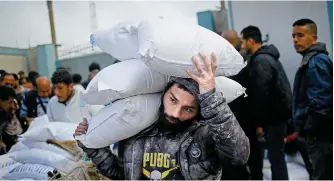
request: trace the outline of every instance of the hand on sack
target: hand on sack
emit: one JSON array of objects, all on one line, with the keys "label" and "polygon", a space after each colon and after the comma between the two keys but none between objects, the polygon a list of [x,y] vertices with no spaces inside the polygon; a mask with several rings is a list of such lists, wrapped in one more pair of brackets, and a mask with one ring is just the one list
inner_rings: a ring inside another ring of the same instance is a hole
[{"label": "hand on sack", "polygon": [[196,68],[200,75],[198,76],[195,75],[189,70],[186,71],[189,76],[199,84],[200,93],[203,94],[210,91],[215,88],[215,74],[217,66],[216,61],[216,56],[213,52],[211,55],[211,63],[204,54],[200,53],[201,58],[205,64],[206,70],[203,69],[199,64],[196,58],[192,56],[192,60],[195,65]]},{"label": "hand on sack", "polygon": [[0,156],[2,154],[6,154],[7,152],[6,146],[2,140],[0,140]]},{"label": "hand on sack", "polygon": [[[74,136],[79,136],[85,134],[86,134],[86,133],[88,129],[88,122],[86,118],[85,119],[84,117],[83,122],[79,123],[79,125],[77,127],[73,136],[76,137]],[[79,146],[82,147],[83,145],[78,139],[77,141]]]}]

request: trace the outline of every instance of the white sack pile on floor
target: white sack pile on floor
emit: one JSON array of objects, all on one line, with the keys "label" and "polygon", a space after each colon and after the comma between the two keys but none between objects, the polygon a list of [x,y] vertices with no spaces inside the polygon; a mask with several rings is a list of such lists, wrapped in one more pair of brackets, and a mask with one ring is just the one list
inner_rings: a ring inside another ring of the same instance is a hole
[{"label": "white sack pile on floor", "polygon": [[[47,115],[39,117],[34,120],[28,130],[20,137],[19,142],[16,143],[7,154],[0,156],[0,180],[47,180],[48,176],[47,173],[56,169],[60,172],[62,176],[69,180],[70,179],[82,180],[95,178],[89,178],[89,171],[94,172],[94,166],[92,162],[84,160],[84,158],[80,148],[76,144],[76,142],[72,136],[76,127],[76,125],[72,123],[56,122],[48,122]],[[102,179],[107,179],[101,175],[95,180]]]}]

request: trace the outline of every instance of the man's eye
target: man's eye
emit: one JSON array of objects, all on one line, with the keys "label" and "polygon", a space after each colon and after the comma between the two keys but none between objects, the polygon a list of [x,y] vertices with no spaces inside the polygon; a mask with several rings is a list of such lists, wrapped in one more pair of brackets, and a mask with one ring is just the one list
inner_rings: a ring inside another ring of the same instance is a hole
[{"label": "man's eye", "polygon": [[176,103],[176,100],[172,98],[170,99],[172,103]]},{"label": "man's eye", "polygon": [[185,111],[189,113],[191,113],[193,110],[189,108],[184,108]]}]

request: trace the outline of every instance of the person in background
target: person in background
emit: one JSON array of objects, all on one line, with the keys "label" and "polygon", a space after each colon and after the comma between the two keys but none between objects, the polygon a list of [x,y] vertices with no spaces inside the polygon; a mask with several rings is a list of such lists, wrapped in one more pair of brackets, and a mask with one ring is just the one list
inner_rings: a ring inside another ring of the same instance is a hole
[{"label": "person in background", "polygon": [[72,78],[73,80],[74,89],[77,89],[79,91],[83,91],[86,89],[82,86],[81,82],[82,78],[80,74],[73,74]]},{"label": "person in background", "polygon": [[86,89],[89,83],[93,78],[101,69],[99,64],[95,62],[92,62],[89,66],[88,68],[89,70],[88,80],[84,81],[83,84],[82,84],[85,89]]},{"label": "person in background", "polygon": [[25,89],[29,90],[27,91],[34,89],[33,81],[28,77],[26,79],[22,79],[22,81],[26,80],[24,84],[23,84]]},{"label": "person in background", "polygon": [[19,78],[19,80],[26,78],[25,73],[24,71],[20,71],[18,72]]},{"label": "person in background", "polygon": [[[198,77],[189,71],[186,71],[191,78],[182,78],[172,77],[166,86],[161,98],[162,102],[160,109],[160,116],[152,125],[135,136],[119,142],[118,152],[118,156],[114,155],[108,147],[97,149],[86,148],[79,140],[78,144],[92,161],[96,164],[97,169],[105,176],[113,180],[215,180],[219,180],[223,171],[222,167],[227,167],[231,165],[242,165],[246,163],[249,155],[249,141],[226,103],[226,100],[221,92],[216,92],[214,79],[216,67],[216,58],[213,53],[211,62],[202,54],[200,54],[205,64],[205,68],[200,67],[199,63],[193,56],[193,61],[200,75]],[[75,132],[75,135],[85,134],[89,125],[86,120],[82,123],[80,123]]]},{"label": "person in background", "polygon": [[30,71],[28,75],[28,79],[27,82],[32,84],[33,88],[36,88],[36,80],[39,76],[38,72],[34,71]]},{"label": "person in background", "polygon": [[14,89],[16,88],[14,88],[15,84],[15,80],[13,75],[8,73],[5,73],[3,74],[2,85],[6,85]]},{"label": "person in background", "polygon": [[71,74],[65,70],[57,70],[53,75],[51,79],[53,85],[55,96],[53,96],[49,102],[47,110],[47,114],[50,122],[67,122],[78,123],[82,121],[84,117],[88,118],[96,114],[104,106],[92,106],[87,104],[83,107],[80,106],[80,92],[73,88],[73,82]]},{"label": "person in background", "polygon": [[242,42],[241,48],[247,50],[248,54],[252,54],[248,60],[245,68],[239,72],[241,79],[239,83],[246,88],[247,99],[245,102],[246,113],[250,124],[248,124],[248,138],[250,139],[251,151],[248,163],[252,180],[263,180],[263,175],[262,171],[263,165],[263,143],[265,143],[265,147],[268,151],[269,155],[269,161],[271,165],[272,180],[288,180],[288,175],[284,152],[284,141],[287,121],[291,118],[291,108],[292,94],[290,85],[287,76],[279,59],[280,55],[277,48],[273,45],[262,46],[262,35],[258,27],[252,26],[248,26],[241,31],[240,35]]},{"label": "person in background", "polygon": [[294,47],[297,53],[303,56],[299,68],[296,73],[293,90],[293,95],[292,110],[293,120],[296,125],[297,133],[306,139],[309,154],[314,170],[312,176],[314,180],[333,180],[333,94],[333,64],[328,54],[325,43],[317,42],[317,26],[315,22],[309,19],[301,19],[294,22],[293,25],[292,35]]},{"label": "person in background", "polygon": [[239,37],[237,32],[234,30],[227,30],[223,32],[221,36],[225,39],[231,44],[232,44],[233,48],[234,46],[235,48],[238,52],[241,50],[241,41]]},{"label": "person in background", "polygon": [[30,91],[25,94],[25,98],[21,107],[20,114],[20,118],[24,120],[25,122],[25,128],[26,128],[30,125],[32,120],[37,117],[47,114],[47,108],[50,98],[51,100],[52,95],[51,82],[47,77],[41,76],[36,79],[36,81],[37,89],[34,89]]},{"label": "person in background", "polygon": [[237,31],[233,30],[227,30],[223,32],[221,36],[229,42],[240,54],[244,59],[244,62],[248,61],[247,60],[247,58],[249,58],[247,53],[249,53],[246,50],[241,48],[241,40],[239,36],[238,35]]},{"label": "person in background", "polygon": [[20,86],[19,77],[15,74],[14,73],[12,74],[15,80],[14,89],[16,90],[17,94],[25,95],[24,94],[24,92],[28,91],[21,85]]},{"label": "person in background", "polygon": [[4,129],[6,125],[6,124],[12,115],[11,110],[12,107],[16,96],[15,91],[15,90],[8,86],[4,85],[0,85],[0,155],[4,154],[8,151],[7,150],[5,143],[3,141],[2,137]]}]

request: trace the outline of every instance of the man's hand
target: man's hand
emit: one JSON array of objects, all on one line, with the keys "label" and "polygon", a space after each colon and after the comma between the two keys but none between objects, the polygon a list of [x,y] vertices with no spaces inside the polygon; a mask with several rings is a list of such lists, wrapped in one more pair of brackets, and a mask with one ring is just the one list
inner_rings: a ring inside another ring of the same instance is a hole
[{"label": "man's hand", "polygon": [[30,125],[34,118],[31,118],[26,116],[25,119],[28,126]]},{"label": "man's hand", "polygon": [[6,154],[7,152],[6,145],[2,142],[4,141],[0,140],[0,154]]},{"label": "man's hand", "polygon": [[211,54],[211,58],[212,60],[211,64],[210,62],[204,54],[200,53],[201,58],[203,61],[206,67],[206,71],[202,68],[200,66],[196,58],[194,57],[192,57],[192,61],[194,62],[196,68],[200,75],[198,76],[195,75],[189,70],[186,71],[189,76],[199,84],[199,89],[201,94],[203,94],[210,91],[215,88],[215,72],[217,67],[216,62],[216,57],[214,53]]},{"label": "man's hand", "polygon": [[[76,137],[74,136],[79,136],[83,134],[87,134],[86,133],[88,129],[88,122],[86,118],[85,119],[84,117],[83,122],[79,123],[79,125],[77,127],[73,136]],[[78,145],[81,147],[85,146],[78,140],[77,141]]]}]

